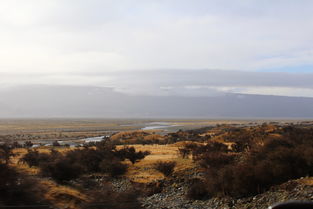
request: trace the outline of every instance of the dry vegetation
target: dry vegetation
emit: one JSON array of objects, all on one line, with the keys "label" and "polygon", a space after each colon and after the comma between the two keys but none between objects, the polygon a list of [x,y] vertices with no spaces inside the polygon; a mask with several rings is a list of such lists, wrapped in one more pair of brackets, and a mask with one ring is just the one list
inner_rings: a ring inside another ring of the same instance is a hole
[{"label": "dry vegetation", "polygon": [[182,159],[178,154],[178,149],[180,145],[178,144],[172,144],[168,145],[132,145],[139,151],[143,151],[147,150],[151,152],[151,154],[137,164],[130,166],[126,175],[130,179],[135,182],[142,183],[148,183],[165,178],[161,173],[154,168],[154,164],[159,161],[175,161],[176,163],[175,171],[179,172],[183,172],[183,171],[194,167],[194,162],[190,159]]},{"label": "dry vegetation", "polygon": [[15,120],[0,120],[0,140],[2,141],[6,140],[7,141],[32,140],[53,140],[51,139],[65,140],[78,139],[90,137],[105,135],[109,132],[119,131],[126,130],[133,130],[137,128],[136,124],[131,125],[127,126],[123,126],[123,124],[131,123],[131,121],[125,120],[97,120],[79,119],[75,120],[57,119],[43,120],[37,119],[31,120],[27,119],[23,120]]},{"label": "dry vegetation", "polygon": [[[278,185],[292,179],[313,175],[313,126],[307,125],[288,125],[268,124],[248,126],[238,126],[226,124],[187,131],[181,131],[161,135],[152,131],[126,131],[115,134],[109,140],[98,143],[85,144],[84,147],[70,148],[61,146],[49,147],[27,148],[14,148],[12,144],[2,144],[0,148],[0,162],[2,177],[2,184],[0,184],[0,192],[13,195],[4,198],[0,197],[0,205],[46,204],[66,208],[100,208],[96,204],[105,204],[110,208],[141,208],[138,197],[149,195],[162,191],[162,184],[167,181],[184,182],[189,188],[188,197],[194,199],[203,199],[215,196],[229,196],[238,197],[255,195],[266,191],[274,185]],[[115,191],[110,183],[120,179],[128,179],[133,185],[131,191]],[[305,178],[298,181],[299,183],[313,186],[312,178]],[[14,198],[14,191],[19,191],[21,199]],[[193,177],[197,173],[202,173],[201,177]],[[47,122],[46,129],[58,126],[50,126]],[[7,187],[5,182],[9,182],[12,187]],[[19,129],[26,130],[26,124]],[[76,125],[69,123],[67,128]],[[125,202],[131,203],[125,207]],[[147,190],[152,185],[153,189]],[[9,173],[15,175],[5,175]]]}]

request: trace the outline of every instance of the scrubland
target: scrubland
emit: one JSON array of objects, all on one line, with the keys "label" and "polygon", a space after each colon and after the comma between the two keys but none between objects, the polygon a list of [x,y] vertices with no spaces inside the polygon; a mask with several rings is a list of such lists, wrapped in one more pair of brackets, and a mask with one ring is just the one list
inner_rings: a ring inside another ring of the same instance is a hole
[{"label": "scrubland", "polygon": [[[249,203],[242,204],[239,200],[265,195],[279,187],[291,181],[297,185],[301,185],[311,192],[313,185],[313,125],[309,122],[293,124],[266,123],[262,124],[224,124],[183,131],[179,131],[160,135],[153,131],[131,131],[119,132],[100,142],[86,143],[78,147],[70,147],[58,146],[33,148],[14,143],[2,143],[0,149],[1,178],[0,189],[0,206],[24,206],[29,205],[46,207],[51,206],[59,208],[160,208],[164,207],[171,208],[204,208],[208,207],[212,200],[220,199],[221,205],[210,206],[214,208],[224,207],[229,208],[246,208]],[[254,208],[265,208],[276,201],[285,199],[280,198],[266,201]],[[296,186],[287,186],[283,188],[292,195]],[[167,203],[168,205],[158,204],[158,201]]]}]

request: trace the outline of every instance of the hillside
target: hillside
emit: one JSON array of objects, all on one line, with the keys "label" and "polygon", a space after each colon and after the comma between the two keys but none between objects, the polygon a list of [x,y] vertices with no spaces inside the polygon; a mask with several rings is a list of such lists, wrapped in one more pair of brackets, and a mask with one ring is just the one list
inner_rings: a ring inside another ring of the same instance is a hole
[{"label": "hillside", "polygon": [[105,207],[118,209],[123,208],[133,209],[142,208],[156,209],[165,208],[181,208],[196,209],[213,208],[246,209],[251,208],[264,209],[275,203],[290,200],[313,200],[312,140],[313,126],[309,121],[295,124],[273,123],[236,125],[224,124],[196,129],[158,135],[153,132],[137,131],[127,131],[114,134],[100,142],[85,143],[76,147],[70,147],[56,143],[50,146],[31,147],[28,142],[22,143],[0,144],[0,206],[33,205],[51,205],[58,208],[101,208]]}]

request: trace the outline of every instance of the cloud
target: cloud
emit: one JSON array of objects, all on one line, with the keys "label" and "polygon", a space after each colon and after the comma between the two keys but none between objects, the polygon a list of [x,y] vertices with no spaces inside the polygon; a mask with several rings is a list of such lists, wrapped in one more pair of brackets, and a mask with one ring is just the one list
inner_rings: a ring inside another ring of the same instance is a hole
[{"label": "cloud", "polygon": [[[111,0],[64,0],[48,1],[32,0],[28,1],[18,0],[5,0],[0,2],[0,89],[18,85],[44,84],[55,85],[90,85],[112,87],[117,91],[129,94],[203,96],[222,95],[226,93],[268,94],[294,96],[306,96],[313,97],[312,88],[313,74],[296,73],[298,66],[308,66],[306,72],[313,72],[310,68],[313,64],[313,2],[308,0],[293,1],[221,0],[199,0],[195,1],[181,0],[122,0],[118,2]],[[283,72],[293,68],[293,74]],[[264,72],[275,69],[280,72]]]},{"label": "cloud", "polygon": [[239,0],[235,1],[215,0],[206,1],[200,0],[193,2],[188,1],[124,0],[118,2],[110,0],[92,0],[87,2],[82,0],[50,1],[31,0],[26,2],[21,0],[5,0],[0,3],[1,60],[0,65],[0,72],[39,72],[46,71],[58,74],[81,71],[105,71],[139,69],[160,69],[165,68],[244,70],[249,71],[254,70],[302,65],[313,65],[313,15],[310,9],[313,5],[312,1],[301,0],[296,2],[288,1],[251,1]]},{"label": "cloud", "polygon": [[298,73],[276,72],[257,72],[214,70],[189,70],[185,69],[177,70],[150,70],[148,71],[140,70],[109,72],[82,72],[74,75],[71,73],[60,75],[56,75],[44,73],[40,74],[35,73],[30,76],[28,74],[20,75],[9,73],[1,73],[0,89],[5,87],[8,88],[19,85],[33,85],[31,84],[90,86],[109,87],[115,91],[131,95],[176,96],[184,96],[191,97],[224,95],[228,93],[254,94],[267,95],[294,96],[313,97],[313,73]]},{"label": "cloud", "polygon": [[223,95],[227,93],[257,94],[266,95],[293,96],[313,97],[313,86],[312,82],[313,78],[313,73],[298,73],[272,72],[257,72],[235,71],[207,70],[188,70],[165,70],[143,71],[137,71],[118,73],[111,73],[106,76],[111,78],[107,80],[109,85],[118,91],[130,94],[156,95],[210,96]]},{"label": "cloud", "polygon": [[245,94],[264,95],[287,96],[294,97],[313,97],[313,89],[311,88],[303,88],[277,87],[268,87],[266,86],[262,87],[248,86],[240,88],[236,87],[237,88],[231,87],[226,88],[228,87],[217,88],[218,90],[230,92]]}]

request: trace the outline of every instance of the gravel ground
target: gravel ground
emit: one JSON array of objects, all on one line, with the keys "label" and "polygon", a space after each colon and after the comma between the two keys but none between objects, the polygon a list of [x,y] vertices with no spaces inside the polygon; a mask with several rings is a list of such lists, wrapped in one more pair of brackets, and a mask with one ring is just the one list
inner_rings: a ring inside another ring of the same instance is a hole
[{"label": "gravel ground", "polygon": [[[229,197],[217,198],[213,198],[205,200],[192,200],[187,198],[186,196],[188,188],[188,183],[185,181],[180,179],[178,182],[176,178],[172,178],[162,181],[164,186],[162,192],[146,197],[139,197],[143,207],[147,209],[253,209],[266,209],[271,205],[278,202],[282,202],[290,200],[308,200],[313,201],[313,186],[306,185],[299,183],[299,180],[292,180],[278,186],[273,187],[267,192],[248,198],[237,199]],[[116,179],[111,182],[114,191],[121,192],[133,189],[133,183],[129,180],[125,178]]]},{"label": "gravel ground", "polygon": [[269,206],[273,204],[278,202],[282,202],[290,200],[309,200],[313,201],[313,186],[304,185],[300,184],[295,181],[290,181],[282,185],[277,186],[266,192],[253,197],[248,198],[236,199],[228,197],[220,198],[212,198],[204,201],[198,200],[191,200],[186,198],[187,187],[182,184],[177,184],[167,185],[161,193],[155,194],[149,197],[141,198],[140,202],[141,201],[144,208],[151,209],[218,209],[249,209],[253,208],[258,209],[265,209]]}]

